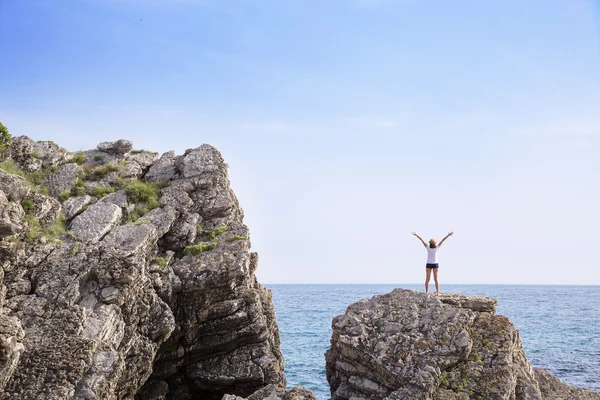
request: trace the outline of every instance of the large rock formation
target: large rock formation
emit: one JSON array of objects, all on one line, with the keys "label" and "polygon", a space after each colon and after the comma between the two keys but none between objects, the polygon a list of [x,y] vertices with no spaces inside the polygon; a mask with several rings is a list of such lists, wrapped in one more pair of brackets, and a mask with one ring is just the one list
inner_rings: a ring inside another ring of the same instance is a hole
[{"label": "large rock formation", "polygon": [[279,336],[270,292],[255,280],[258,259],[257,254],[249,252],[250,240],[240,207],[227,179],[227,167],[218,151],[207,144],[180,155],[166,153],[160,160],[157,153],[132,150],[131,141],[103,142],[97,149],[73,155],[51,142],[34,142],[25,136],[13,139],[9,160],[0,171],[0,399],[220,399],[225,394],[248,396],[266,387],[276,388],[283,397],[285,382]]},{"label": "large rock formation", "polygon": [[348,307],[346,313],[333,319],[331,347],[326,353],[326,369],[333,400],[351,399],[462,400],[600,400],[600,393],[568,386],[544,370],[533,370],[524,354],[519,333],[506,317],[495,314],[496,300],[486,297],[445,294],[438,297],[406,290],[397,289],[390,293],[359,301]]}]

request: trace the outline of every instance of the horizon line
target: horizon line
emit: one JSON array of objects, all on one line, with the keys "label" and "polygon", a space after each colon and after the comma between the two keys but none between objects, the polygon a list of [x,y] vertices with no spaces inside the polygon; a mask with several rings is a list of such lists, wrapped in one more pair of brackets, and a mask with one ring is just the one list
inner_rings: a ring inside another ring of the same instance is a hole
[{"label": "horizon line", "polygon": [[[600,286],[600,284],[553,284],[555,283],[547,284],[516,283],[448,283],[443,286],[453,286],[457,285],[466,286]],[[347,285],[379,285],[394,286],[399,284],[393,283],[288,283],[276,283],[268,282],[270,283],[258,282],[264,285]],[[425,285],[422,283],[403,283],[399,285]]]}]

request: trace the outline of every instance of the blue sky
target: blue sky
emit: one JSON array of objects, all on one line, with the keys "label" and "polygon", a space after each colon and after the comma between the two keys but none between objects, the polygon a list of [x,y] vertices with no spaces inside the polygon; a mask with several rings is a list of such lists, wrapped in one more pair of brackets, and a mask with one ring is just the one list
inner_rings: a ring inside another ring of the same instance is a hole
[{"label": "blue sky", "polygon": [[425,251],[409,232],[439,238],[451,229],[457,232],[440,251],[442,283],[600,284],[600,263],[597,258],[600,218],[600,156],[600,7],[597,1],[474,1],[350,0],[312,1],[120,0],[0,1],[0,119],[13,134],[54,141],[71,150],[93,148],[98,142],[122,138],[133,140],[137,148],[180,152],[207,142],[219,148],[230,166],[230,179],[244,209],[254,248],[261,255],[258,277],[264,283],[420,283],[424,276]]}]

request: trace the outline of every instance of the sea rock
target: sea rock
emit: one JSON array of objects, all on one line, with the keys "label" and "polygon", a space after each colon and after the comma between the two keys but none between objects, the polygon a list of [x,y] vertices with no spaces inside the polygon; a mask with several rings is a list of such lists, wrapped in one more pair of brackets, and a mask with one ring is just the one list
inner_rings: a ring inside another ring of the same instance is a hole
[{"label": "sea rock", "polygon": [[286,391],[284,391],[280,388],[274,385],[270,385],[258,390],[246,398],[240,396],[225,394],[221,400],[316,400],[314,393],[309,389],[303,386],[298,385],[291,389]]},{"label": "sea rock", "polygon": [[543,398],[549,400],[560,399],[568,400],[566,399],[589,400],[600,400],[600,393],[590,391],[590,390],[573,387],[566,384],[543,369],[534,369],[542,394]]},{"label": "sea rock", "polygon": [[[226,165],[217,149],[207,145],[187,151],[185,157],[169,153],[157,162],[155,153],[131,152],[131,141],[106,142],[85,153],[88,172],[109,162],[119,166],[107,175],[80,174],[86,182],[76,188],[79,194],[86,188],[87,194],[66,200],[61,206],[55,197],[72,186],[80,170],[57,146],[22,138],[13,153],[25,154],[20,165],[34,165],[30,158],[54,161],[60,168],[44,183],[49,189],[49,197],[31,190],[32,182],[0,170],[0,235],[12,235],[11,241],[0,237],[0,399],[137,399],[221,399],[224,395],[266,397],[275,392],[279,398],[311,399],[309,391],[296,389],[285,395],[284,365],[271,294],[255,278],[259,257],[250,251],[250,236],[243,220],[243,213],[229,185]],[[149,204],[131,204],[122,188],[131,179],[150,180],[167,181],[160,198],[160,205],[129,224],[126,217],[132,207],[144,213]],[[117,191],[95,202],[89,191],[96,186]],[[57,225],[50,229],[49,221],[71,220],[66,233]],[[27,224],[21,200],[31,200]],[[180,168],[185,169],[187,175],[180,177]],[[37,235],[30,235],[35,224]]]},{"label": "sea rock", "polygon": [[[362,300],[348,307],[345,314],[335,317],[332,324],[333,331],[330,348],[326,353],[326,371],[333,399],[415,399],[428,400],[493,399],[536,400],[571,399],[570,394],[586,393],[589,399],[600,399],[600,394],[570,387],[545,372],[534,372],[526,358],[518,332],[506,317],[495,314],[496,300],[492,298],[451,294],[437,296],[397,289],[390,293]],[[558,382],[554,387],[551,382]]]}]

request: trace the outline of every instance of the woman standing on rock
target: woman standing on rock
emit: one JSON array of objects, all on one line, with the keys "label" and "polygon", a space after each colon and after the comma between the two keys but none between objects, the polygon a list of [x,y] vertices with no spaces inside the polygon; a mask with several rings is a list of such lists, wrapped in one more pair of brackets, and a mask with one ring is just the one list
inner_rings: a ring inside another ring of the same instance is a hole
[{"label": "woman standing on rock", "polygon": [[431,277],[431,272],[433,271],[434,278],[436,289],[435,295],[439,295],[438,271],[439,265],[437,259],[437,252],[439,248],[447,238],[454,234],[450,232],[436,245],[436,240],[432,238],[429,241],[429,247],[425,242],[419,235],[414,232],[411,233],[418,238],[422,243],[427,250],[428,256],[427,255],[426,272],[426,276],[425,289],[426,293],[428,293],[430,277]]}]

